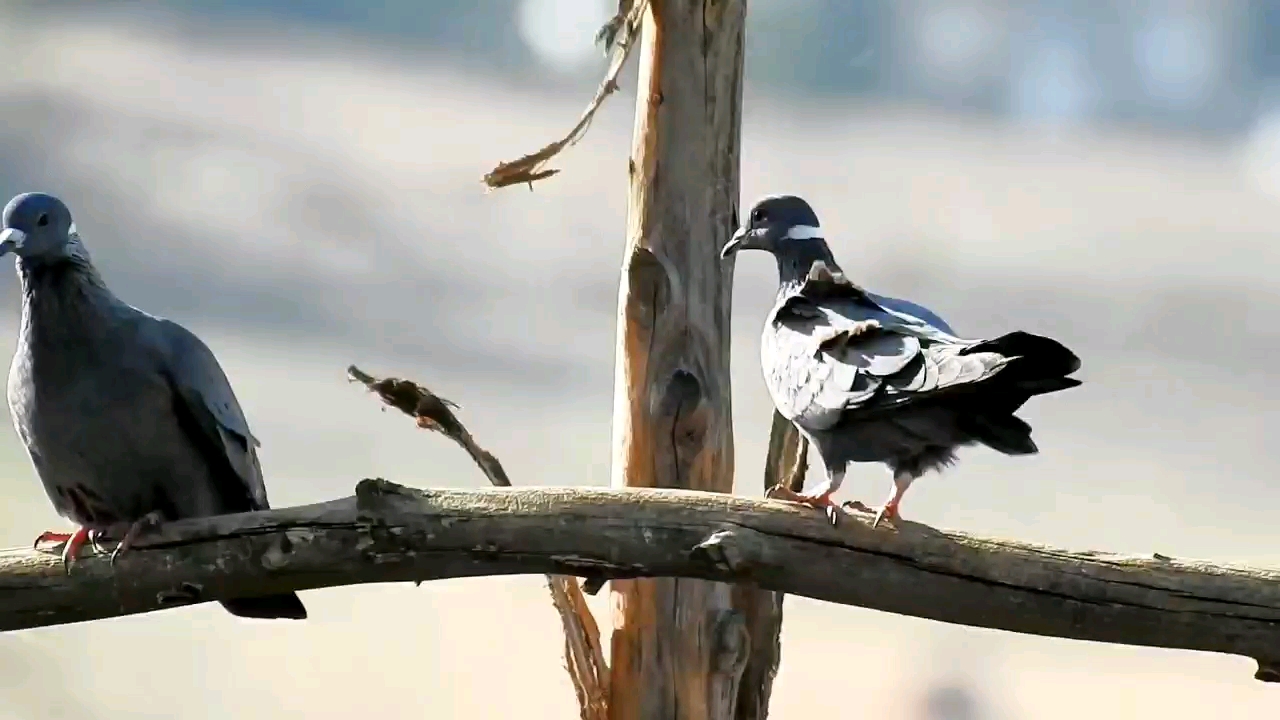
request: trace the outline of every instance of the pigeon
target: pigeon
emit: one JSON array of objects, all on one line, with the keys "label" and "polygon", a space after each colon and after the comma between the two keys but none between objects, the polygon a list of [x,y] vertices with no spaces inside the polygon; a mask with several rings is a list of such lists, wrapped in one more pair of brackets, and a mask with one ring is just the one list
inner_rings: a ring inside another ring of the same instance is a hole
[{"label": "pigeon", "polygon": [[[68,572],[87,541],[97,549],[102,538],[118,538],[112,562],[128,549],[140,533],[165,521],[269,509],[255,438],[229,383],[213,353],[198,337],[177,323],[144,312],[118,299],[103,282],[79,236],[70,211],[59,199],[40,192],[15,196],[3,209],[0,256],[13,252],[22,289],[21,327],[8,379],[7,397],[14,426],[57,512],[78,526],[73,533],[45,532],[35,541],[63,543],[62,559]],[[240,617],[306,619],[306,610],[295,593],[223,600],[225,609]]]},{"label": "pigeon", "polygon": [[779,291],[762,333],[761,362],[768,389],[775,406],[819,452],[826,479],[809,492],[797,493],[780,485],[769,494],[823,510],[834,525],[843,509],[871,510],[857,501],[838,506],[830,498],[840,488],[849,463],[883,463],[893,474],[893,490],[872,523],[899,520],[902,498],[914,480],[932,470],[940,470],[955,462],[958,448],[981,444],[1007,455],[1037,454],[1029,425],[1014,414],[1030,397],[1078,387],[1082,382],[1069,376],[1081,367],[1078,357],[1054,339],[1017,331],[989,340],[962,339],[936,314],[916,304],[869,293],[846,278],[825,241],[816,214],[807,202],[790,194],[762,198],[752,207],[747,221],[721,250],[722,259],[748,248],[773,253],[779,272]]}]

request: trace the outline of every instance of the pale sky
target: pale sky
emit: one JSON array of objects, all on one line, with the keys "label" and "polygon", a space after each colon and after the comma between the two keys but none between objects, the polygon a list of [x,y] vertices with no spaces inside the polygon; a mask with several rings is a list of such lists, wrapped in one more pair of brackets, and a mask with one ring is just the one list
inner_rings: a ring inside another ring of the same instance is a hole
[{"label": "pale sky", "polygon": [[[0,196],[37,188],[63,196],[107,281],[122,298],[188,325],[217,351],[260,438],[271,501],[279,506],[333,499],[370,475],[418,486],[480,487],[484,479],[453,444],[415,429],[343,380],[346,364],[415,378],[462,405],[463,418],[520,485],[608,484],[614,307],[625,216],[625,172],[632,108],[626,93],[614,97],[585,140],[558,162],[564,173],[536,187],[484,194],[479,177],[495,163],[537,149],[571,125],[589,95],[544,95],[346,38],[261,27],[229,36],[214,29],[91,23],[17,27],[0,19],[0,43],[13,70],[0,77]],[[1280,564],[1274,515],[1280,491],[1267,443],[1279,428],[1280,378],[1276,370],[1280,198],[1270,193],[1267,138],[1237,145],[1131,133],[1058,134],[890,107],[783,103],[748,95],[743,160],[744,199],[784,190],[810,198],[847,273],[873,290],[925,302],[968,336],[1022,329],[1056,336],[1083,356],[1083,388],[1030,402],[1024,411],[1043,453],[1023,459],[970,450],[950,473],[918,481],[903,506],[904,516],[935,526],[1081,548]],[[302,623],[240,621],[215,605],[0,635],[0,718],[380,718],[577,717],[555,616],[540,576],[332,589],[302,593],[312,619]],[[924,718],[923,699],[930,686],[964,684],[976,695],[981,719],[1267,717],[1280,701],[1280,688],[1255,682],[1250,659],[1016,636],[789,598],[772,717]],[[734,399],[740,491],[757,495],[770,414],[755,352],[776,278],[767,256],[745,254],[738,263],[734,319]],[[11,431],[0,432],[4,503],[0,542],[15,547],[64,524],[53,512]],[[0,275],[0,356],[11,353],[18,310],[15,278]],[[882,468],[852,470],[843,496],[879,501],[890,485]],[[607,596],[592,600],[607,629]]]}]

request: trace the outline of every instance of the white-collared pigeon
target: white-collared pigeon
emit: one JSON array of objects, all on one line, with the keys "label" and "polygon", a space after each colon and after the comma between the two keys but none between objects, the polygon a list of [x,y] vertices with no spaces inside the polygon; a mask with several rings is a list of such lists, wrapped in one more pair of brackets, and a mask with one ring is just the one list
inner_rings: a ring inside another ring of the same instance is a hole
[{"label": "white-collared pigeon", "polygon": [[[73,534],[46,532],[35,542],[60,541],[68,571],[85,542],[119,538],[113,560],[147,527],[163,521],[267,509],[269,505],[252,433],[229,383],[212,352],[198,337],[176,323],[146,313],[118,299],[103,283],[77,233],[70,211],[58,198],[42,193],[27,193],[14,197],[3,210],[0,255],[14,252],[23,294],[21,328],[8,380],[8,401],[14,425],[57,512],[79,526]],[[293,593],[223,601],[227,610],[240,617],[305,619],[307,613],[298,596]]]},{"label": "white-collared pigeon", "polygon": [[826,470],[826,480],[810,491],[798,494],[779,486],[770,494],[825,510],[834,524],[839,508],[830,498],[841,485],[849,462],[884,462],[893,473],[894,489],[874,521],[897,518],[900,502],[911,483],[922,474],[954,463],[958,447],[981,444],[1011,456],[1037,453],[1029,425],[1014,414],[1030,397],[1076,387],[1082,382],[1068,376],[1080,368],[1079,358],[1056,340],[1017,331],[991,340],[962,340],[938,316],[916,304],[869,294],[845,277],[824,239],[814,210],[799,196],[768,196],[753,205],[747,220],[721,251],[725,259],[741,249],[759,249],[775,255],[781,286],[763,332],[761,359],[767,386],[776,407],[817,449]]}]

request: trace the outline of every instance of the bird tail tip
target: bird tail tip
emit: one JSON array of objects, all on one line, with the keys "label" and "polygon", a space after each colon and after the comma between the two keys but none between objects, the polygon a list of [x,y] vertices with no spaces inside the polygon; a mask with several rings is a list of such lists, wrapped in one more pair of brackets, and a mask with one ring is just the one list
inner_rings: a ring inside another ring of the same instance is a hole
[{"label": "bird tail tip", "polygon": [[979,442],[1005,455],[1034,455],[1040,451],[1031,437],[1031,426],[1013,414],[994,414],[978,413],[965,418],[964,429]]},{"label": "bird tail tip", "polygon": [[237,598],[220,602],[226,610],[237,617],[261,619],[294,619],[301,620],[307,618],[307,612],[299,597],[294,593],[244,598]]},{"label": "bird tail tip", "polygon": [[[977,343],[965,349],[962,354],[981,352],[995,352],[1013,359],[1010,369],[1017,368],[1013,374],[1028,379],[1045,379],[1054,378],[1063,379],[1079,370],[1081,366],[1080,358],[1064,345],[1054,339],[1021,331],[1015,331],[990,340]],[[1075,387],[1081,381],[1073,380],[1073,384],[1059,388]]]}]

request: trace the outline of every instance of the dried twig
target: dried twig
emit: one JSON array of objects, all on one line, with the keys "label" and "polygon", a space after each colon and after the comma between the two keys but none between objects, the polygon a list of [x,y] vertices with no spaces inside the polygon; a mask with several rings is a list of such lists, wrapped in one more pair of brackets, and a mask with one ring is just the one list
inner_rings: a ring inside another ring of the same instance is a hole
[{"label": "dried twig", "polygon": [[[579,700],[582,720],[606,720],[609,672],[603,656],[598,628],[575,577],[548,574],[547,579],[555,608],[560,617],[566,640],[565,647],[567,668]],[[480,446],[453,412],[459,405],[435,394],[429,389],[410,380],[387,377],[379,379],[352,365],[347,368],[349,379],[363,384],[386,404],[414,418],[418,427],[440,433],[462,446],[493,486],[510,487],[511,483],[499,460]]]},{"label": "dried twig", "polygon": [[483,177],[483,181],[490,190],[527,182],[532,190],[532,182],[557,174],[559,169],[545,169],[545,164],[567,147],[577,143],[584,135],[594,116],[608,96],[619,89],[617,79],[634,44],[648,0],[620,0],[618,12],[597,34],[597,40],[613,53],[610,65],[594,97],[582,114],[576,125],[562,138],[547,145],[535,152],[511,161],[501,163]]},{"label": "dried twig", "polygon": [[376,393],[385,404],[415,418],[418,427],[441,433],[461,446],[471,457],[493,486],[510,487],[511,483],[500,462],[491,454],[480,447],[451,410],[460,408],[457,404],[436,395],[426,388],[412,381],[393,378],[378,379],[351,365],[347,371],[350,380],[362,383],[371,391]]},{"label": "dried twig", "polygon": [[620,33],[626,26],[626,20],[632,9],[633,0],[618,0],[616,14],[599,29],[595,37],[595,43],[603,45],[606,56],[614,50]]},{"label": "dried twig", "polygon": [[572,579],[564,576],[548,576],[548,584],[554,604],[564,624],[566,663],[579,703],[582,720],[608,720],[609,683],[610,677],[608,666],[604,658],[598,627],[582,593]]}]

